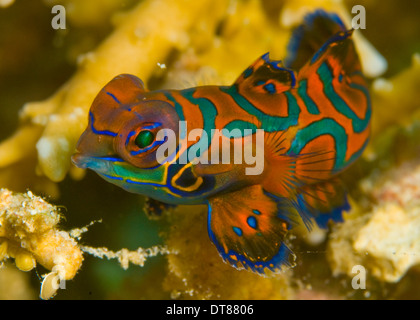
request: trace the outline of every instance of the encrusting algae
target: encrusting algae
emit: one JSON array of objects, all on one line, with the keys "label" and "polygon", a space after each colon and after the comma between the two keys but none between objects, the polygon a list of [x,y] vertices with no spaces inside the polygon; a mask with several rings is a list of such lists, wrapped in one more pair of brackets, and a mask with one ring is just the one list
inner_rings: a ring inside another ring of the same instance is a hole
[{"label": "encrusting algae", "polygon": [[[102,10],[95,10],[101,1],[67,1],[69,21],[79,26],[100,26],[105,19],[112,21],[116,28],[97,48],[78,57],[76,73],[50,97],[40,102],[28,102],[20,112],[20,126],[16,132],[0,144],[0,187],[16,186],[22,190],[35,185],[38,192],[57,198],[60,194],[56,182],[63,181],[69,172],[73,179],[81,180],[85,173],[71,165],[70,159],[80,135],[86,126],[88,110],[94,98],[104,84],[118,74],[127,73],[138,75],[151,89],[178,88],[200,84],[231,84],[247,64],[269,50],[275,58],[284,58],[291,29],[302,20],[305,13],[319,7],[336,12],[343,17],[347,25],[351,25],[351,9],[345,1],[322,0],[246,1],[203,0],[199,1],[178,1],[160,0],[130,1],[132,8],[125,12],[116,12],[120,1],[108,0]],[[82,273],[83,253],[88,253],[100,258],[117,259],[124,270],[131,264],[143,266],[147,258],[163,254],[167,273],[159,279],[168,298],[183,299],[283,299],[299,297],[300,287],[292,269],[282,274],[264,277],[234,269],[224,263],[208,239],[206,213],[201,207],[179,207],[160,218],[164,244],[145,249],[113,251],[79,244],[82,230],[62,231],[58,225],[63,215],[56,207],[29,192],[20,194],[1,188],[0,195],[0,261],[11,260],[21,271],[29,271],[39,264],[51,271],[44,279],[42,298],[48,298],[56,294],[57,281],[75,279]],[[368,274],[385,283],[397,283],[415,266],[420,264],[419,207],[419,164],[416,160],[420,134],[420,117],[418,111],[420,72],[419,54],[415,54],[411,67],[390,78],[375,79],[371,86],[373,113],[372,141],[360,165],[361,183],[352,181],[352,209],[345,217],[345,222],[335,226],[326,238],[327,255],[322,268],[331,270],[332,283],[337,275],[345,275],[349,284],[353,275],[353,265],[364,265]],[[356,42],[365,72],[371,78],[382,76],[388,63],[362,35],[356,31]],[[9,263],[0,270],[0,275],[11,268]],[[13,1],[2,1],[0,6],[10,6]],[[291,247],[305,246],[300,243],[291,243]],[[50,5],[58,1],[44,1]],[[306,268],[298,264],[297,269]]]}]

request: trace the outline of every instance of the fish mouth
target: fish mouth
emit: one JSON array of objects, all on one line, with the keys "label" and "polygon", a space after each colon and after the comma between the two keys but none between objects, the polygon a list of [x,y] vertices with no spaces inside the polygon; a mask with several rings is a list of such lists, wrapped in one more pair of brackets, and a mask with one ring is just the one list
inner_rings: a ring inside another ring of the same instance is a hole
[{"label": "fish mouth", "polygon": [[71,158],[72,163],[77,167],[83,169],[90,169],[95,171],[99,173],[104,173],[104,174],[108,173],[111,169],[109,161],[107,161],[98,157],[90,156],[92,155],[87,155],[80,153],[75,153]]}]

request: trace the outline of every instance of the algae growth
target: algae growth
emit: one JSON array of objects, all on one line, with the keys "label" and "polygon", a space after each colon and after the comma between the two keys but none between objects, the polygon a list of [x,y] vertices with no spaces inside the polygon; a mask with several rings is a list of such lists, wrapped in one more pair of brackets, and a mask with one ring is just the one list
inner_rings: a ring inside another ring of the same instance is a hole
[{"label": "algae growth", "polygon": [[[136,0],[44,1],[0,1],[0,29],[9,31],[0,33],[0,115],[2,122],[0,129],[0,185],[2,189],[0,199],[0,298],[28,299],[37,298],[42,285],[41,297],[49,298],[57,292],[46,287],[45,281],[66,280],[66,289],[58,291],[56,299],[89,298],[112,299],[221,299],[418,298],[420,251],[419,171],[420,131],[419,95],[420,73],[420,23],[417,18],[420,8],[418,3],[395,2],[384,5],[381,1],[283,0],[204,0],[200,1]],[[207,236],[205,208],[195,206],[182,206],[164,213],[157,219],[149,219],[145,212],[145,199],[141,196],[129,194],[103,181],[94,174],[72,167],[70,160],[76,143],[87,123],[87,112],[98,91],[117,74],[128,73],[138,75],[151,90],[166,88],[183,88],[200,84],[230,84],[256,58],[269,51],[274,59],[284,59],[292,27],[301,22],[306,12],[321,8],[339,13],[350,26],[353,5],[364,5],[367,15],[367,28],[356,32],[355,38],[365,74],[369,76],[373,110],[373,133],[368,150],[344,178],[350,189],[352,209],[345,217],[345,222],[331,227],[328,234],[316,229],[310,235],[299,229],[288,241],[297,255],[298,266],[279,275],[259,276],[246,271],[238,271],[223,262]],[[53,30],[51,8],[59,3],[66,8],[66,30]],[[352,289],[355,265],[362,265],[367,271],[366,290]]]}]

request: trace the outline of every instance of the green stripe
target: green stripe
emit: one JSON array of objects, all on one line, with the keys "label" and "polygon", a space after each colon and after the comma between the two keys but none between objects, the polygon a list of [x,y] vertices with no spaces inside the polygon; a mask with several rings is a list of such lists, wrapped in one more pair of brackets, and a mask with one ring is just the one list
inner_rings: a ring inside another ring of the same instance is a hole
[{"label": "green stripe", "polygon": [[359,133],[365,130],[369,124],[370,120],[370,108],[368,108],[367,112],[363,120],[357,117],[357,116],[349,106],[345,102],[335,91],[332,83],[333,79],[333,75],[327,63],[325,61],[319,68],[317,72],[324,86],[324,93],[331,102],[338,112],[339,112],[348,118],[352,120],[353,132]]},{"label": "green stripe", "polygon": [[334,170],[339,171],[346,167],[348,163],[345,163],[345,157],[347,149],[347,142],[348,138],[346,133],[344,129],[336,122],[333,119],[327,118],[314,122],[306,127],[298,131],[287,154],[292,154],[299,155],[303,148],[311,141],[323,135],[331,135],[335,141],[336,157],[335,161]]},{"label": "green stripe", "polygon": [[[168,91],[164,92],[165,97],[173,103],[174,103],[175,110],[177,113],[181,123],[184,123],[185,119],[184,113],[183,112],[183,108],[182,106]],[[185,139],[186,137],[187,132],[187,128],[183,126],[183,127],[180,128],[180,139]]]},{"label": "green stripe", "polygon": [[351,83],[350,86],[352,88],[358,90],[362,92],[366,98],[367,104],[367,110],[365,116],[365,121],[369,121],[371,118],[372,109],[371,102],[370,94],[367,88],[366,87],[355,83]]},{"label": "green stripe", "polygon": [[[289,127],[297,125],[300,111],[296,98],[289,92],[284,93],[286,96],[288,101],[287,105],[288,111],[288,117],[283,117],[271,116],[264,113],[257,108],[238,92],[237,87],[234,85],[229,87],[221,87],[220,89],[221,91],[230,95],[238,106],[239,106],[244,110],[251,115],[256,117],[261,123],[261,128],[267,132],[272,132],[284,130],[288,129]],[[284,106],[276,105],[272,108],[281,108]]]},{"label": "green stripe", "polygon": [[[233,133],[232,134],[229,138],[235,138],[244,137],[246,136],[245,131],[246,130],[253,130],[249,133],[251,134],[255,133],[257,129],[256,125],[249,122],[244,121],[240,120],[234,120],[227,124],[224,128],[225,129],[229,131],[229,133]],[[234,130],[236,130],[237,129],[241,130],[240,131],[240,135],[236,135]],[[223,132],[222,130],[222,133],[226,136]]]},{"label": "green stripe", "polygon": [[191,88],[180,91],[180,94],[186,99],[192,103],[192,104],[197,105],[201,112],[203,119],[203,129],[207,134],[207,141],[200,139],[195,145],[201,149],[201,145],[204,144],[206,149],[210,146],[213,135],[212,129],[215,129],[215,121],[217,114],[217,110],[215,106],[209,99],[205,98],[194,98],[193,95],[195,92],[195,88]]},{"label": "green stripe", "polygon": [[307,80],[303,80],[299,82],[298,92],[299,96],[300,96],[305,104],[306,108],[307,108],[308,112],[314,115],[318,115],[321,113],[320,112],[317,106],[312,99],[308,96],[307,91]]},{"label": "green stripe", "polygon": [[155,183],[161,185],[165,185],[167,181],[164,181],[165,172],[166,168],[162,166],[152,170],[148,169],[144,169],[126,165],[125,162],[121,164],[115,164],[113,167],[113,172],[117,176],[121,177],[124,179],[130,179],[136,181],[141,181],[149,183]]}]

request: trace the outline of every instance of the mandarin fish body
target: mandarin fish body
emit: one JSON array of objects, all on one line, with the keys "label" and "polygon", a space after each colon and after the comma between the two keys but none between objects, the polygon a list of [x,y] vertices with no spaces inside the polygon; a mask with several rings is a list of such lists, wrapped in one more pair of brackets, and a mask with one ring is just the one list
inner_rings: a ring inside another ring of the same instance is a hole
[{"label": "mandarin fish body", "polygon": [[[180,90],[147,91],[141,80],[134,76],[125,74],[116,77],[101,90],[91,106],[88,126],[79,141],[73,161],[77,166],[94,170],[104,179],[131,192],[144,195],[167,204],[208,204],[208,234],[224,261],[239,269],[243,268],[262,274],[268,269],[277,272],[294,265],[295,256],[285,243],[289,230],[302,223],[309,229],[314,222],[324,229],[329,221],[342,221],[342,212],[349,209],[344,188],[338,175],[349,167],[362,153],[369,140],[371,108],[369,93],[352,39],[352,30],[347,30],[337,15],[321,11],[306,16],[305,22],[294,31],[285,62],[271,60],[266,53],[243,72],[232,86],[204,86]],[[246,161],[246,151],[253,155],[254,162]],[[226,154],[230,161],[221,161]],[[236,150],[243,151],[237,159]]]}]

